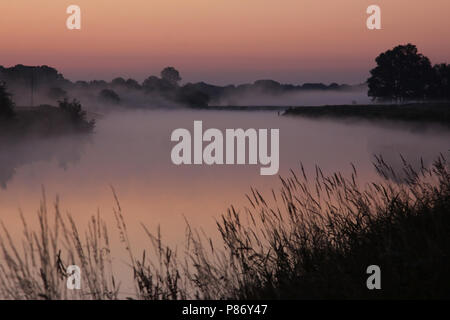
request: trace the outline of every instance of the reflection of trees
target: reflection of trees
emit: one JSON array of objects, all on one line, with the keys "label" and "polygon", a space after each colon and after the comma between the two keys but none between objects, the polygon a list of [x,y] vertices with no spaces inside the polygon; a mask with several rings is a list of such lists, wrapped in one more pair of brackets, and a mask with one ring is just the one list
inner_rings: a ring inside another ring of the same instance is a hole
[{"label": "reflection of trees", "polygon": [[90,139],[89,135],[76,134],[76,135],[58,137],[34,138],[29,137],[8,139],[0,139],[0,188],[7,188],[7,184],[12,180],[18,168],[40,161],[47,161],[45,162],[56,161],[59,167],[65,170],[71,165],[75,164],[80,161],[82,154],[87,143]]}]

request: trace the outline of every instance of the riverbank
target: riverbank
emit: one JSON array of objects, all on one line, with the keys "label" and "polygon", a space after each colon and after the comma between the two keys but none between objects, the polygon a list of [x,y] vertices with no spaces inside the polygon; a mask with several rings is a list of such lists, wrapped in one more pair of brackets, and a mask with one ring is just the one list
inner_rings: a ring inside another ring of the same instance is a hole
[{"label": "riverbank", "polygon": [[288,108],[284,114],[288,116],[299,116],[313,118],[321,118],[344,119],[380,121],[378,120],[396,121],[426,123],[435,123],[450,127],[450,102],[443,102],[441,103],[422,103],[379,105],[330,105],[317,107],[313,106],[295,107]]}]

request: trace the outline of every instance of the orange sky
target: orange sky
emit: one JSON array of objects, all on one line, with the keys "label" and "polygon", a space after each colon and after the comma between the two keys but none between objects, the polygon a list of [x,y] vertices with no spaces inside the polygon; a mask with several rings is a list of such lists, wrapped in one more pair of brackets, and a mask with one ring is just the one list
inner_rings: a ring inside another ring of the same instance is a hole
[{"label": "orange sky", "polygon": [[[283,82],[301,83],[306,81],[341,82],[361,82],[365,80],[376,56],[381,52],[398,44],[412,42],[434,62],[450,62],[450,1],[446,0],[241,0],[36,0],[9,0],[0,2],[0,38],[2,43],[0,53],[0,65],[9,66],[17,64],[54,66],[71,80],[100,78],[109,80],[116,76],[133,77],[140,81],[151,74],[158,74],[163,67],[172,65],[179,69],[185,81],[205,80],[214,83],[239,83],[264,78],[271,78]],[[382,30],[370,31],[366,29],[366,8],[372,4],[379,4],[382,10]],[[82,12],[82,29],[78,31],[67,31],[65,24],[67,18],[66,9],[71,4],[80,5]]]}]

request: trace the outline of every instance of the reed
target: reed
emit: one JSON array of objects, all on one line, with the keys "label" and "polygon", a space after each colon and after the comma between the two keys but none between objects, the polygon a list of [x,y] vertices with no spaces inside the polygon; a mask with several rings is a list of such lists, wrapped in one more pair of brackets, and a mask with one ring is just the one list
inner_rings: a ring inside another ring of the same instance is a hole
[{"label": "reed", "polygon": [[[160,230],[153,234],[143,225],[144,232],[148,235],[150,249],[136,255],[129,240],[124,215],[117,196],[113,189],[116,205],[114,213],[121,241],[128,252],[135,285],[134,299],[271,299],[450,298],[450,174],[446,158],[441,155],[430,168],[415,169],[405,161],[402,172],[396,172],[380,157],[375,158],[374,167],[385,180],[359,186],[356,168],[348,178],[339,173],[328,176],[317,166],[313,177],[308,177],[302,165],[298,173],[292,171],[288,177],[280,177],[280,186],[267,196],[252,188],[247,196],[248,205],[241,208],[232,207],[217,220],[217,227],[222,239],[217,243],[207,234],[186,223],[186,246],[181,252],[164,244]],[[31,232],[23,218],[24,231],[21,249],[11,238],[6,227],[2,225],[0,236],[0,296],[9,299],[118,299],[120,291],[114,276],[107,229],[99,214],[92,218],[83,237],[72,215],[62,215],[56,201],[51,225],[44,194],[38,215],[39,229]],[[78,264],[84,272],[82,290],[73,294],[65,288],[66,269],[67,264]],[[366,268],[373,264],[381,266],[382,275],[382,290],[368,290],[366,286]]]}]

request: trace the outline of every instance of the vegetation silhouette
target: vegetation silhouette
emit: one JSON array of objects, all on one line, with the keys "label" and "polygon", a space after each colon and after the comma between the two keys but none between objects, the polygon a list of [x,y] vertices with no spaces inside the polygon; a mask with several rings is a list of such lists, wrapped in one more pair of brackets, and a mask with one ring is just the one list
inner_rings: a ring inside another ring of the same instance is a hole
[{"label": "vegetation silhouette", "polygon": [[100,90],[99,99],[101,102],[110,104],[114,105],[118,105],[121,103],[121,99],[117,93],[114,90],[110,89],[103,89],[101,92]]},{"label": "vegetation silhouette", "polygon": [[[179,71],[173,67],[167,67],[162,70],[159,77],[154,75],[147,77],[142,83],[130,78],[126,80],[121,77],[116,78],[109,82],[103,80],[81,81],[72,82],[64,78],[56,69],[47,66],[35,67],[19,65],[9,68],[0,67],[0,79],[9,84],[13,93],[17,93],[17,102],[21,105],[29,105],[32,96],[44,96],[50,99],[48,103],[72,96],[92,96],[97,97],[102,96],[102,90],[112,90],[119,95],[123,106],[135,103],[133,99],[127,101],[127,97],[132,97],[134,93],[144,93],[149,105],[164,107],[171,103],[175,105],[204,108],[211,104],[233,104],[234,98],[246,94],[263,94],[277,96],[287,93],[316,90],[325,90],[342,91],[358,89],[364,85],[352,86],[333,83],[329,85],[321,83],[307,83],[300,85],[282,84],[276,81],[268,79],[264,80],[258,80],[250,84],[218,86],[203,82],[180,84],[182,79]],[[105,104],[112,102],[114,105],[115,99],[106,99],[100,101]]]},{"label": "vegetation silhouette", "polygon": [[450,107],[448,102],[430,102],[424,103],[415,103],[393,104],[355,105],[323,106],[313,106],[291,107],[286,109],[283,115],[288,116],[299,116],[313,118],[327,118],[335,120],[363,120],[373,122],[377,121],[390,122],[397,122],[414,124],[414,128],[419,129],[421,124],[425,127],[429,125],[433,125],[437,124],[443,128],[450,129]]},{"label": "vegetation silhouette", "polygon": [[379,55],[376,59],[377,66],[370,71],[371,76],[367,81],[369,89],[368,95],[375,100],[400,102],[448,99],[450,87],[450,66],[445,64],[437,65],[432,67],[430,60],[418,51],[416,46],[412,44],[400,45]]},{"label": "vegetation silhouette", "polygon": [[172,85],[176,87],[179,86],[179,82],[183,79],[180,76],[179,71],[172,67],[167,67],[161,71],[161,79],[162,79],[169,82]]},{"label": "vegetation silhouette", "polygon": [[450,101],[450,64],[441,63],[443,64],[438,64],[433,67],[433,79],[431,85],[430,91],[433,98],[443,100]]},{"label": "vegetation silhouette", "polygon": [[[307,177],[302,166],[299,176],[293,170],[289,177],[280,177],[281,187],[267,197],[254,188],[247,196],[248,206],[241,208],[231,207],[216,223],[221,237],[220,248],[213,241],[188,225],[185,256],[178,256],[176,250],[163,244],[159,231],[155,236],[144,227],[155,253],[150,259],[145,250],[139,257],[133,255],[121,206],[114,191],[116,206],[114,213],[120,238],[130,256],[131,273],[135,283],[136,292],[132,298],[147,299],[287,299],[310,298],[450,298],[449,250],[450,175],[447,160],[442,156],[429,168],[421,167],[417,171],[405,162],[401,177],[379,157],[374,166],[387,181],[359,186],[356,168],[349,178],[337,173],[326,177],[318,166],[314,178]],[[53,219],[48,218],[45,195],[38,213],[38,230],[30,230],[23,215],[24,233],[19,245],[14,242],[7,228],[2,225],[0,229],[0,297],[11,299],[62,299],[67,298],[118,299],[121,293],[113,272],[108,228],[99,215],[93,216],[83,237],[73,217],[62,215],[57,202]],[[350,90],[350,85],[307,83],[300,85],[282,84],[273,80],[258,80],[252,84],[216,86],[202,82],[180,85],[181,77],[179,71],[172,67],[165,68],[159,76],[150,76],[141,85],[134,79],[117,78],[110,82],[99,80],[70,82],[54,69],[46,66],[30,67],[19,65],[12,68],[0,68],[0,79],[5,79],[12,88],[29,88],[32,94],[41,91],[54,98],[62,97],[57,107],[43,106],[27,109],[16,116],[19,131],[28,132],[35,125],[43,125],[57,133],[62,127],[92,132],[96,121],[90,121],[79,100],[67,98],[71,89],[94,93],[108,104],[122,100],[117,92],[138,91],[150,97],[161,97],[170,102],[191,107],[205,106],[226,96],[246,92],[264,92],[275,96],[288,92],[336,90]],[[448,99],[449,65],[443,64],[432,67],[429,59],[419,53],[414,45],[399,46],[380,55],[368,81],[369,95],[376,100],[402,102],[413,100]],[[365,287],[366,267],[375,262],[383,267],[383,291],[370,291]],[[67,265],[77,264],[83,269],[82,290],[66,291]],[[9,116],[15,106],[3,84],[0,88],[0,113]],[[362,111],[374,118],[384,117],[387,106]],[[0,177],[3,186],[11,176],[11,169]],[[418,118],[416,104],[408,106],[414,119]],[[395,109],[389,116],[397,119],[405,109]],[[359,106],[346,106],[348,113],[361,112]],[[321,112],[334,113],[333,107],[324,107]],[[313,115],[317,109],[303,109]],[[432,112],[442,115],[436,106]]]},{"label": "vegetation silhouette", "polygon": [[90,131],[94,128],[95,124],[95,120],[93,119],[89,121],[87,119],[87,115],[86,111],[82,108],[81,104],[78,100],[74,99],[71,102],[66,98],[58,102],[60,108],[63,112],[69,116],[69,118],[76,129],[84,131]]},{"label": "vegetation silhouette", "polygon": [[[113,257],[109,246],[111,234],[99,213],[90,220],[87,232],[82,232],[71,214],[64,215],[56,201],[53,216],[47,210],[45,192],[38,214],[39,224],[36,230],[31,230],[26,217],[21,215],[24,229],[22,241],[14,242],[6,226],[0,230],[0,297],[8,299],[116,299],[128,297],[134,299],[316,299],[448,299],[450,295],[450,259],[448,255],[450,242],[450,174],[446,157],[440,156],[430,168],[423,167],[416,171],[408,163],[404,163],[404,182],[399,183],[389,180],[359,185],[356,168],[348,178],[337,172],[327,177],[318,166],[315,177],[308,177],[302,166],[298,176],[293,170],[289,177],[280,177],[281,187],[267,197],[254,188],[247,196],[248,206],[241,208],[232,207],[216,221],[221,238],[218,245],[202,231],[187,225],[185,254],[164,244],[160,230],[155,235],[143,226],[149,238],[150,249],[135,256],[128,234],[123,210],[114,191],[116,205],[114,211],[118,235],[129,255],[130,274],[134,280],[135,293],[122,293],[113,271]],[[81,290],[66,290],[67,265],[78,265],[83,271]],[[382,290],[368,290],[366,268],[374,263],[382,267]],[[381,175],[385,172],[396,173],[379,157],[374,165]]]},{"label": "vegetation silhouette", "polygon": [[7,91],[5,83],[1,82],[0,83],[0,118],[10,118],[14,116],[14,107],[15,105],[12,99],[12,95],[8,92]]},{"label": "vegetation silhouette", "polygon": [[[377,66],[370,71],[371,75],[365,84],[351,85],[332,83],[328,85],[321,83],[305,83],[301,85],[285,84],[269,79],[257,80],[253,83],[234,85],[218,86],[203,82],[180,84],[182,78],[179,71],[173,67],[167,67],[162,70],[159,77],[154,75],[147,77],[141,84],[134,79],[116,78],[109,82],[103,80],[81,81],[72,82],[66,79],[56,69],[46,66],[35,67],[20,65],[9,68],[0,67],[0,81],[4,81],[19,101],[15,102],[26,106],[35,94],[41,93],[54,100],[59,100],[69,96],[73,90],[79,90],[76,95],[96,96],[109,95],[102,90],[112,90],[119,95],[123,106],[127,105],[127,99],[137,92],[144,93],[149,104],[158,106],[158,102],[167,102],[183,106],[204,108],[212,104],[221,105],[234,105],[237,98],[246,94],[253,95],[266,95],[278,97],[284,94],[317,91],[344,91],[364,89],[368,86],[368,95],[378,102],[392,101],[398,103],[410,101],[421,101],[450,100],[450,65],[444,63],[433,66],[428,58],[419,52],[416,46],[411,44],[397,46],[380,54],[376,59]],[[108,99],[106,96],[103,102],[107,104],[118,102],[112,95]],[[160,106],[167,106],[167,103],[160,103]],[[136,100],[129,99],[130,105]],[[30,92],[29,96],[21,92]]]}]

